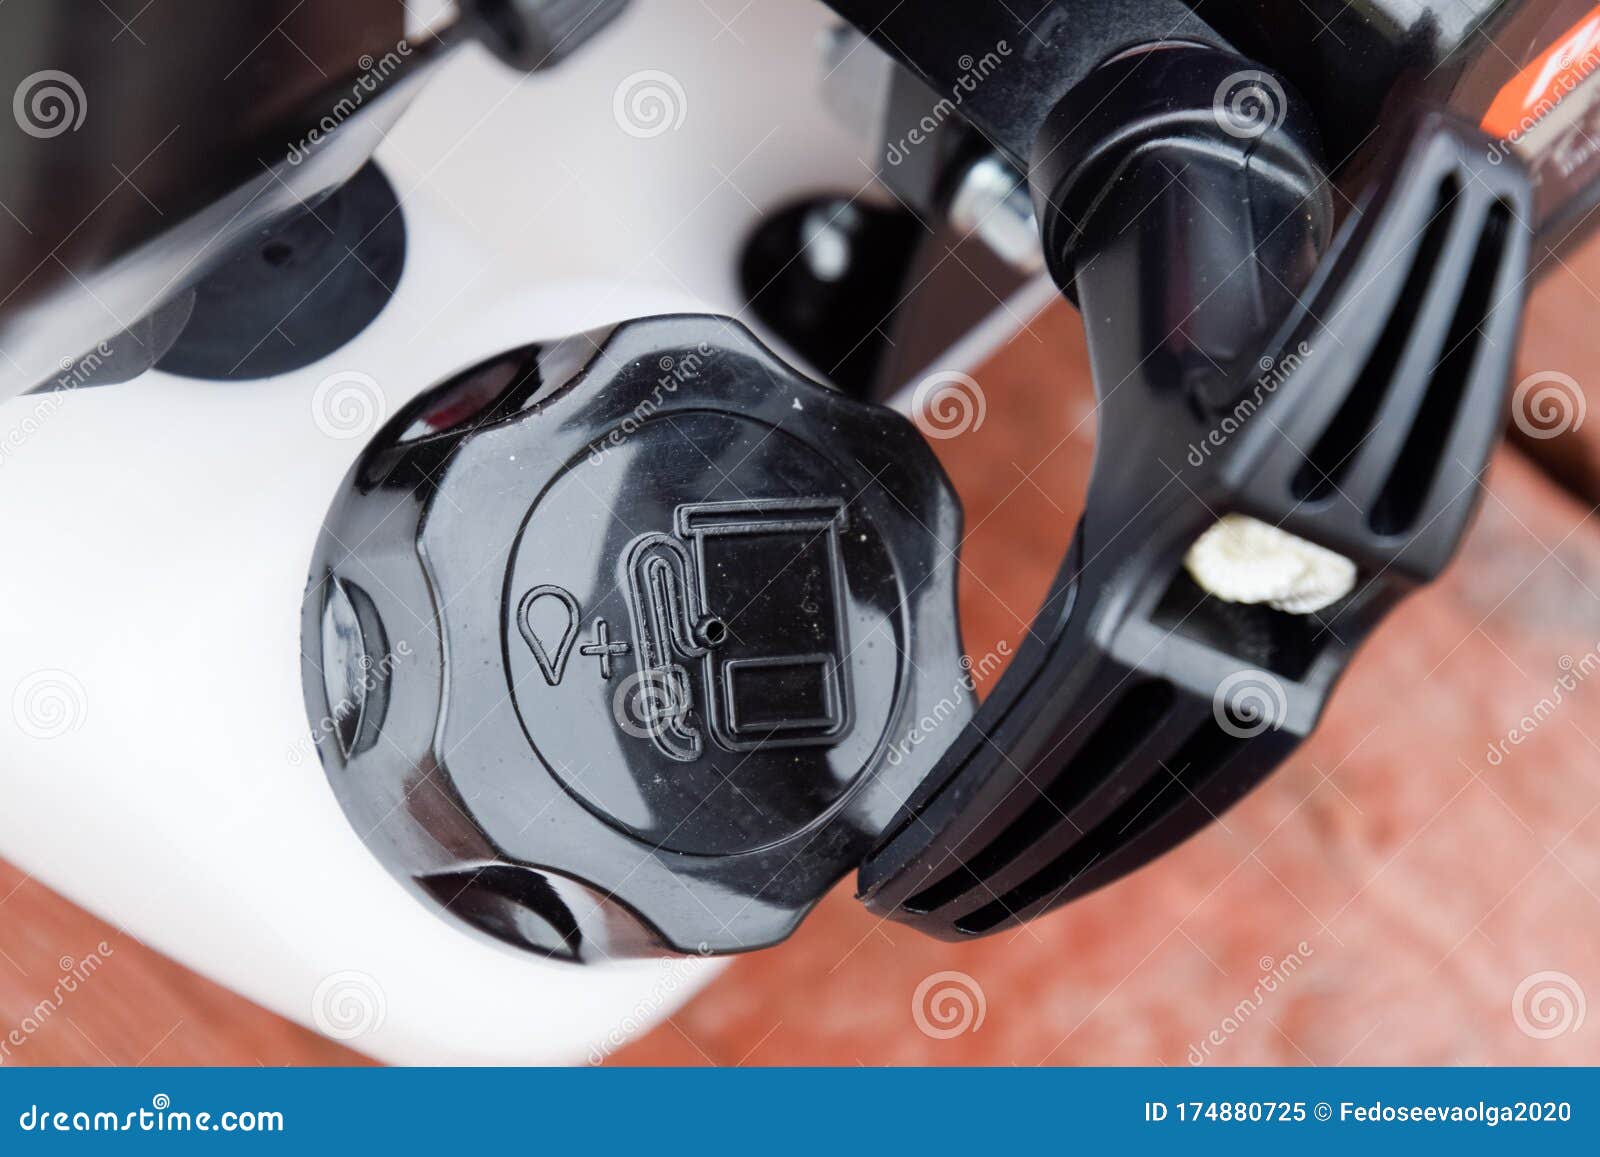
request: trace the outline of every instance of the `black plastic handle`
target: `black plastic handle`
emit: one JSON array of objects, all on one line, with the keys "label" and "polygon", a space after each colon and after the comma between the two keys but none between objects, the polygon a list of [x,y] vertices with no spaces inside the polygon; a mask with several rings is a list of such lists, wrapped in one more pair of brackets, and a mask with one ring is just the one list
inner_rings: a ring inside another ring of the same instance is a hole
[{"label": "black plastic handle", "polygon": [[[1238,800],[1309,734],[1355,647],[1404,594],[1435,577],[1456,549],[1479,498],[1479,483],[1503,421],[1504,393],[1521,313],[1530,239],[1528,182],[1515,165],[1492,165],[1478,130],[1430,113],[1348,218],[1287,320],[1249,356],[1254,372],[1194,373],[1196,341],[1172,320],[1153,256],[1188,274],[1187,288],[1230,269],[1206,264],[1211,254],[1231,261],[1238,219],[1214,221],[1227,235],[1206,246],[1207,218],[1181,179],[1149,198],[1161,150],[1147,150],[1098,202],[1092,235],[1111,240],[1074,250],[1069,267],[1089,332],[1100,411],[1099,453],[1077,539],[1013,665],[860,871],[860,895],[871,909],[946,940],[982,935],[1016,924],[1123,876],[1183,840]],[[1197,536],[1227,512],[1248,513],[1355,561],[1360,579],[1351,595],[1320,613],[1304,615],[1219,601],[1186,576],[1181,560]],[[1195,318],[1204,301],[1182,298],[1179,320]],[[1194,230],[1175,251],[1173,229]]]}]

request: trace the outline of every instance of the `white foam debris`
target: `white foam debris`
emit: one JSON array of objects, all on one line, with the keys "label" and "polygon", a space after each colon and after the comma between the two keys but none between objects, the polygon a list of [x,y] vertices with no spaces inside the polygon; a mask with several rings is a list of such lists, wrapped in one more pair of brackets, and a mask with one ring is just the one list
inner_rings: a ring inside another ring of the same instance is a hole
[{"label": "white foam debris", "polygon": [[1245,515],[1229,514],[1220,519],[1194,542],[1183,561],[1188,573],[1203,590],[1224,601],[1246,604],[1265,604],[1289,614],[1307,614],[1320,610],[1347,596],[1354,588],[1357,576],[1355,564],[1345,557],[1278,528]]}]

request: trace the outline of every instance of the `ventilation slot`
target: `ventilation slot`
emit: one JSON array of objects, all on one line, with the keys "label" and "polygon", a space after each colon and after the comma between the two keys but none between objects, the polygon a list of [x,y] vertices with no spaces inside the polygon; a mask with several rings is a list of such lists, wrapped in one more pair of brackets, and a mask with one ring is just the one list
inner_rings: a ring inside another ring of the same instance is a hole
[{"label": "ventilation slot", "polygon": [[509,944],[554,958],[575,962],[582,960],[584,940],[581,924],[548,878],[533,870],[510,864],[491,864],[464,870],[417,877],[417,883],[444,909],[484,932]]},{"label": "ventilation slot", "polygon": [[1249,740],[1226,733],[1211,717],[1206,719],[1171,758],[1155,768],[1151,777],[1109,817],[1029,879],[996,900],[955,923],[958,930],[971,936],[986,933],[1038,902],[1067,890],[1081,875],[1115,851],[1130,845],[1149,832],[1190,798],[1190,793],[1228,762]]},{"label": "ventilation slot", "polygon": [[1441,183],[1434,210],[1389,320],[1348,396],[1292,480],[1291,487],[1296,500],[1315,501],[1328,497],[1342,481],[1363,441],[1370,433],[1424,301],[1428,286],[1449,231],[1459,187],[1453,176]]},{"label": "ventilation slot", "polygon": [[1504,202],[1496,202],[1489,214],[1470,268],[1465,287],[1450,325],[1443,354],[1434,371],[1400,453],[1369,515],[1369,526],[1377,535],[1404,534],[1414,524],[1434,481],[1481,344],[1481,328],[1494,304],[1492,299],[1507,241],[1510,209]]},{"label": "ventilation slot", "polygon": [[1163,680],[1148,680],[1128,689],[1075,755],[1057,773],[1047,788],[1025,811],[969,861],[958,865],[950,875],[911,897],[904,907],[914,914],[926,914],[954,900],[1007,865],[1065,819],[1096,788],[1107,782],[1142,742],[1160,725],[1170,708],[1174,697],[1171,685]]}]

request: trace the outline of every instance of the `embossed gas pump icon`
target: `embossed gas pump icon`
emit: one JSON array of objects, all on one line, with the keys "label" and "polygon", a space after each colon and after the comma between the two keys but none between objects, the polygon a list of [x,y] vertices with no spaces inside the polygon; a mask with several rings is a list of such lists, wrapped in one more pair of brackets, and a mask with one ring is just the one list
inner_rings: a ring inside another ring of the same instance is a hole
[{"label": "embossed gas pump icon", "polygon": [[629,583],[628,592],[638,670],[618,693],[625,705],[630,694],[649,737],[661,753],[678,762],[697,760],[703,748],[702,734],[687,722],[694,703],[689,674],[683,663],[706,656],[728,636],[725,622],[705,612],[698,573],[686,547],[679,539],[663,532],[639,536],[630,546],[624,561]]},{"label": "embossed gas pump icon", "polygon": [[645,733],[661,754],[680,763],[696,760],[704,751],[703,725],[726,750],[741,751],[773,746],[830,745],[848,728],[850,703],[845,622],[840,610],[842,574],[838,540],[845,518],[844,503],[834,499],[759,499],[682,505],[676,510],[673,533],[645,533],[631,543],[624,558],[636,669],[628,687]]},{"label": "embossed gas pump icon", "polygon": [[691,763],[704,754],[708,732],[719,748],[737,752],[784,746],[828,746],[838,741],[849,727],[851,704],[840,537],[846,520],[841,500],[784,498],[683,504],[675,510],[673,530],[640,534],[625,546],[620,562],[631,638],[615,638],[606,618],[594,619],[592,641],[578,643],[584,616],[576,598],[563,587],[544,583],[525,592],[517,607],[516,624],[547,685],[561,687],[574,654],[597,660],[587,677],[610,685],[614,672],[633,668],[616,686],[607,688],[612,716],[625,734],[649,741],[663,757]]}]

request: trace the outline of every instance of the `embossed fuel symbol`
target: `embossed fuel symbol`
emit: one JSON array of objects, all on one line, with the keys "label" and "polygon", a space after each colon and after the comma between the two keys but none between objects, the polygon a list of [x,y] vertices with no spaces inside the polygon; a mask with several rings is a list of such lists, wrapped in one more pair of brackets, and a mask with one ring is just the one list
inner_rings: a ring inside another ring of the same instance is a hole
[{"label": "embossed fuel symbol", "polygon": [[[648,738],[664,757],[687,763],[700,757],[705,741],[692,717],[704,718],[719,746],[735,752],[782,745],[827,745],[847,727],[849,706],[846,628],[841,613],[839,536],[844,520],[844,505],[836,499],[762,499],[681,505],[676,509],[674,532],[642,534],[629,545],[624,561],[637,669],[616,692],[616,717],[627,732]],[[743,615],[757,600],[782,612]],[[690,663],[700,668],[701,679],[691,677]]]},{"label": "embossed fuel symbol", "polygon": [[579,628],[580,612],[577,601],[568,590],[552,584],[544,584],[528,590],[519,604],[516,621],[523,639],[533,656],[546,682],[553,687],[560,683]]},{"label": "embossed fuel symbol", "polygon": [[[576,648],[579,655],[594,658],[602,682],[632,655],[633,669],[612,692],[612,712],[624,734],[650,741],[660,754],[682,764],[698,760],[705,750],[702,719],[722,749],[745,752],[769,746],[829,745],[849,723],[848,645],[841,605],[840,534],[846,517],[840,500],[791,498],[684,504],[676,509],[673,532],[642,533],[627,545],[622,562],[632,641],[614,638],[606,618],[594,620],[592,640]],[[515,623],[546,684],[561,686],[582,622],[579,601],[564,587],[546,583],[528,589],[519,601]],[[744,614],[759,603],[761,614]]]}]

